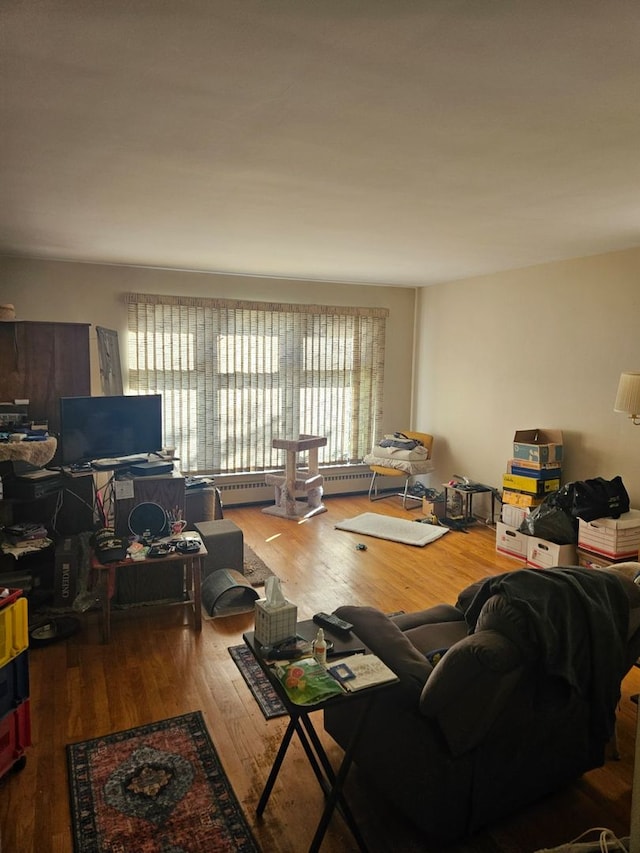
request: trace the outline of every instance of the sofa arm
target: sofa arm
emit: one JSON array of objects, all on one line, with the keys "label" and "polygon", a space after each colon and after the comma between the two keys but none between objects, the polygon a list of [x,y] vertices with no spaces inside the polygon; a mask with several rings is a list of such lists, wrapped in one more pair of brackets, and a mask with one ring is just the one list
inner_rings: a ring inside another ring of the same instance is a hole
[{"label": "sofa arm", "polygon": [[458,756],[477,746],[481,742],[505,707],[524,670],[518,648],[507,638],[495,631],[484,631],[466,637],[450,648],[434,669],[421,694],[420,710],[423,715],[437,722],[453,755]]},{"label": "sofa arm", "polygon": [[395,624],[403,631],[427,624],[437,624],[455,621],[464,621],[464,615],[462,611],[450,604],[439,604],[423,610],[414,612],[400,614],[390,617]]},{"label": "sofa arm", "polygon": [[338,617],[351,623],[358,638],[397,675],[402,683],[420,691],[434,669],[422,653],[417,650],[397,625],[382,612],[372,607],[347,605],[338,608],[335,613]]}]

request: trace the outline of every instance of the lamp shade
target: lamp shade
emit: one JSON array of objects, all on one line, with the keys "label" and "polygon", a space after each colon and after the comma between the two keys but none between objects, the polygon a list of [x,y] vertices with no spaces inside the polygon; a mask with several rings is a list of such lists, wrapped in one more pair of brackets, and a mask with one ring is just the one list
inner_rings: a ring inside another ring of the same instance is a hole
[{"label": "lamp shade", "polygon": [[626,413],[633,416],[640,415],[640,372],[623,372],[620,377],[616,398],[613,411]]}]

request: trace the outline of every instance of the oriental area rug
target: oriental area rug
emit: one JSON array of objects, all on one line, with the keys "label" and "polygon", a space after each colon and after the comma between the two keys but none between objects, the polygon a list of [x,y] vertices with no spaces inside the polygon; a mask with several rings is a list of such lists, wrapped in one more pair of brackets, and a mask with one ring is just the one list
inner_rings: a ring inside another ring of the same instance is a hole
[{"label": "oriental area rug", "polygon": [[274,574],[259,556],[258,557],[250,546],[244,543],[243,548],[243,572],[246,579],[253,587],[264,585],[267,578]]},{"label": "oriental area rug", "polygon": [[199,711],[67,746],[67,757],[75,853],[99,853],[103,851],[135,851],[141,853],[236,851],[255,853],[259,850],[223,768]]}]

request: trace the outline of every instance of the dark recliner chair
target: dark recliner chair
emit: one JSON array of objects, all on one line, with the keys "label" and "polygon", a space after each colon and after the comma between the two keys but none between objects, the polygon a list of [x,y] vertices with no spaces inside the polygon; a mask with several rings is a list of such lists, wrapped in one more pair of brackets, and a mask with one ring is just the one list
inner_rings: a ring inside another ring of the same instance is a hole
[{"label": "dark recliner chair", "polygon": [[[639,563],[608,569],[559,568],[546,570],[522,569],[485,579],[462,591],[455,606],[439,605],[420,612],[390,617],[371,607],[343,606],[335,614],[353,624],[355,634],[399,675],[400,683],[379,693],[363,722],[353,759],[368,780],[431,838],[451,843],[550,793],[605,762],[605,748],[612,739],[622,679],[640,655],[640,587],[634,581],[640,571]],[[358,726],[361,700],[350,700],[324,709],[324,728],[346,750]]]}]

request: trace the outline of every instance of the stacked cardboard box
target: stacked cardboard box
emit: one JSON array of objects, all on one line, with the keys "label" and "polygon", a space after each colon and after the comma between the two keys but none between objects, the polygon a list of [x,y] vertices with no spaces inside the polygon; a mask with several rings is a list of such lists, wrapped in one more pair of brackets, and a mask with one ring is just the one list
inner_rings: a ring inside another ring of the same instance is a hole
[{"label": "stacked cardboard box", "polygon": [[503,474],[502,517],[497,526],[496,548],[499,552],[524,560],[532,567],[541,568],[575,563],[576,551],[574,545],[560,545],[520,532],[519,527],[531,511],[542,503],[546,496],[560,489],[563,457],[563,433],[558,430],[531,429],[516,431],[513,442],[513,454],[507,465],[507,473]]},{"label": "stacked cardboard box", "polygon": [[503,475],[503,488],[507,494],[502,497],[508,503],[519,506],[535,506],[540,504],[547,494],[557,491],[560,487],[563,452],[563,439],[561,430],[554,430],[533,429],[516,431],[513,442],[513,457],[508,461],[507,473]]},{"label": "stacked cardboard box", "polygon": [[639,560],[640,538],[640,510],[631,509],[617,519],[609,518],[600,518],[587,522],[579,518],[578,537],[578,557],[580,565],[596,568],[628,561],[635,561]]}]

